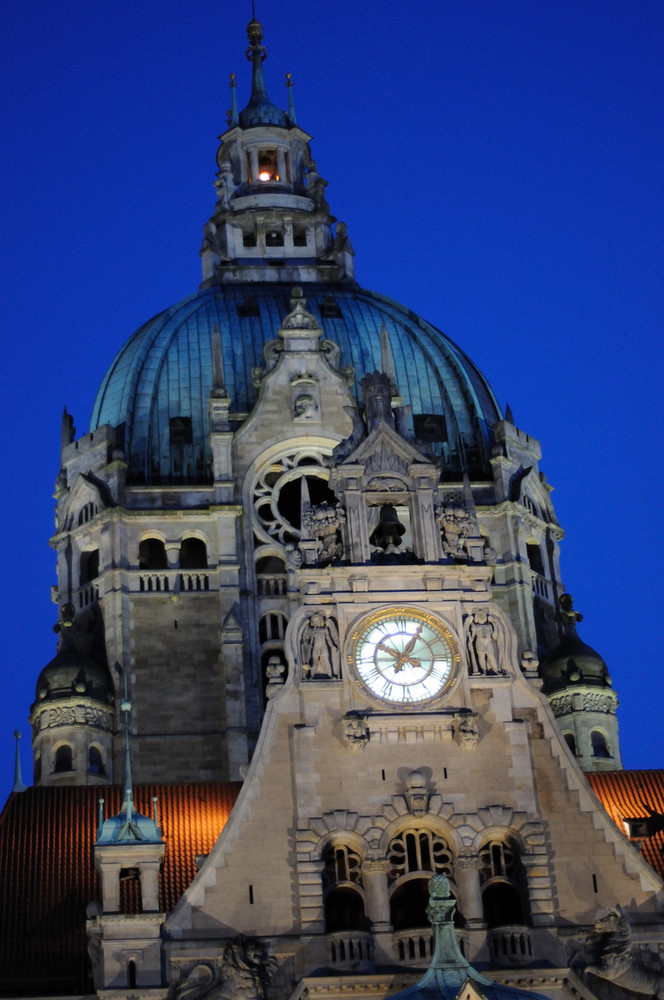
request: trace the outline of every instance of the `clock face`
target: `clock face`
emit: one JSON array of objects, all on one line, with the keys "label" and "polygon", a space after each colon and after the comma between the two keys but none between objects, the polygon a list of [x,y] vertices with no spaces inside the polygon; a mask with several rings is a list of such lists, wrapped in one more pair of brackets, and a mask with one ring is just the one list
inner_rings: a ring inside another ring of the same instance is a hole
[{"label": "clock face", "polygon": [[387,702],[400,705],[419,705],[440,695],[454,681],[459,661],[459,653],[450,631],[432,615],[408,608],[390,608],[373,614],[363,622],[355,633],[349,658],[351,665],[362,684],[370,693]]}]

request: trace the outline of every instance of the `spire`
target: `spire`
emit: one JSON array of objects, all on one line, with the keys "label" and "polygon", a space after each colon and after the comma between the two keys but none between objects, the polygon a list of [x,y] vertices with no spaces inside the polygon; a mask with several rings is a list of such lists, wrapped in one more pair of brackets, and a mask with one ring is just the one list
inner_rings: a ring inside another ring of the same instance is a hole
[{"label": "spire", "polygon": [[227,114],[227,121],[229,128],[238,125],[238,111],[236,90],[237,86],[235,73],[231,73],[229,86],[231,91],[231,108]]},{"label": "spire", "polygon": [[296,125],[297,123],[294,103],[292,75],[291,73],[286,73],[286,87],[288,90],[288,117],[290,125]]},{"label": "spire", "polygon": [[215,398],[227,398],[228,394],[225,385],[225,378],[221,338],[221,332],[218,323],[215,322],[213,330],[212,347],[212,387],[211,396]]},{"label": "spire", "polygon": [[246,28],[250,45],[246,51],[246,57],[252,64],[252,91],[250,101],[246,107],[239,115],[239,124],[244,128],[259,125],[276,125],[286,127],[288,123],[285,113],[278,108],[270,101],[267,92],[263,70],[263,63],[267,56],[267,49],[262,45],[263,35],[263,27],[254,15]]},{"label": "spire", "polygon": [[388,332],[384,323],[381,328],[380,337],[381,363],[381,371],[389,377],[391,396],[399,396],[394,361]]},{"label": "spire", "polygon": [[19,741],[21,737],[21,733],[19,730],[15,730],[13,734],[16,742],[15,751],[15,761],[14,782],[12,790],[13,792],[20,793],[26,791],[27,786],[24,785],[22,779],[19,746]]}]

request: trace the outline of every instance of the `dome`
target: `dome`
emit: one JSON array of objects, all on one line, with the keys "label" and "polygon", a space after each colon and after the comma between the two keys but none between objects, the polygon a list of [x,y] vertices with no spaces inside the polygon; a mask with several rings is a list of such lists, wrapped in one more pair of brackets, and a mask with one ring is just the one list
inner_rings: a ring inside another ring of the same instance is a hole
[{"label": "dome", "polygon": [[79,652],[68,635],[64,640],[63,645],[54,658],[44,667],[39,676],[36,687],[36,705],[45,701],[69,700],[78,696],[88,697],[107,705],[112,697],[112,685],[107,672],[104,668]]},{"label": "dome", "polygon": [[[112,363],[97,394],[90,427],[91,433],[107,423],[119,429],[118,444],[124,449],[130,483],[208,482],[211,459],[209,441],[208,404],[213,378],[213,332],[220,328],[225,384],[231,399],[231,418],[236,428],[250,414],[259,393],[252,380],[252,369],[264,367],[263,348],[275,336],[290,308],[292,283],[248,282],[205,287],[145,323],[123,346]],[[320,322],[324,337],[340,346],[340,364],[354,367],[356,399],[362,399],[358,384],[365,374],[381,367],[380,335],[383,325],[389,335],[398,386],[404,405],[412,407],[414,435],[442,458],[446,478],[458,478],[464,471],[475,475],[489,472],[493,425],[503,417],[487,381],[462,350],[437,329],[395,301],[349,282],[337,284],[314,283],[303,285],[308,308]]]},{"label": "dome", "polygon": [[611,687],[611,681],[606,663],[600,655],[591,647],[583,642],[576,633],[575,629],[571,629],[563,638],[559,645],[540,662],[539,673],[543,680],[543,692],[547,694],[575,685],[585,685]]}]

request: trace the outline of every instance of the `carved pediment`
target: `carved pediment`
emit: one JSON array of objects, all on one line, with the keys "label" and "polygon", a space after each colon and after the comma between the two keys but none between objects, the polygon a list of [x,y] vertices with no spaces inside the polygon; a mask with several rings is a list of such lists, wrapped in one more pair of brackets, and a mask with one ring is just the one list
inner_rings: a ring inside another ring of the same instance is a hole
[{"label": "carved pediment", "polygon": [[341,464],[363,467],[365,488],[375,489],[374,483],[383,480],[397,482],[402,476],[405,487],[412,465],[421,465],[423,471],[429,467],[433,471],[435,467],[413,444],[406,440],[386,423],[381,420],[372,431]]}]

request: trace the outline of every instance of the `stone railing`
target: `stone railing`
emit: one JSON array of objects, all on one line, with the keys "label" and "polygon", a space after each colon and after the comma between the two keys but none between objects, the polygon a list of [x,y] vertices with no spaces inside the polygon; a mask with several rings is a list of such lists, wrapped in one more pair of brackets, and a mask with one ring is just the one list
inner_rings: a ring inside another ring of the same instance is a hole
[{"label": "stone railing", "polygon": [[141,570],[131,572],[129,576],[130,590],[142,593],[205,593],[218,589],[218,573],[213,570],[176,570]]},{"label": "stone railing", "polygon": [[487,932],[487,942],[491,959],[495,963],[501,965],[517,966],[529,964],[533,959],[533,948],[530,928],[520,925],[510,925],[491,929]]},{"label": "stone railing", "polygon": [[536,595],[549,599],[549,583],[546,578],[531,570],[532,590]]},{"label": "stone railing", "polygon": [[372,934],[364,931],[357,930],[355,931],[341,931],[327,934],[330,963],[335,967],[356,968],[360,965],[369,965],[373,962],[374,950],[374,943]]},{"label": "stone railing", "polygon": [[99,599],[99,592],[98,587],[94,584],[87,584],[74,593],[73,598],[74,605],[79,611],[88,607],[93,604],[97,603]]},{"label": "stone railing", "polygon": [[287,595],[287,574],[269,574],[257,573],[257,592],[259,596],[276,597]]}]

